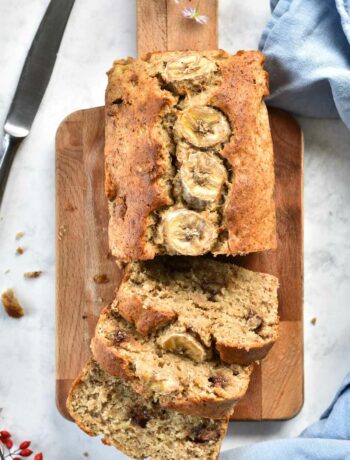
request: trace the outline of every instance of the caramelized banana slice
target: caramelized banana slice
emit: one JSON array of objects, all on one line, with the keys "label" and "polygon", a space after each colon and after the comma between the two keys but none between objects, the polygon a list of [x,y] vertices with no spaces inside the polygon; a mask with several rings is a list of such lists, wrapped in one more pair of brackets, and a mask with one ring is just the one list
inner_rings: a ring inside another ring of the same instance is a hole
[{"label": "caramelized banana slice", "polygon": [[188,142],[196,147],[205,148],[227,141],[230,135],[231,131],[228,121],[220,111],[208,106],[193,106],[181,112],[180,113],[174,127],[176,133],[178,137],[183,138]]},{"label": "caramelized banana slice", "polygon": [[209,251],[213,245],[217,237],[217,232],[214,225],[197,212],[184,209],[178,209],[176,210],[170,210],[165,213],[163,217],[162,229],[164,239],[168,248],[178,254],[195,256],[203,254]]},{"label": "caramelized banana slice", "polygon": [[164,336],[159,339],[159,344],[165,351],[169,351],[178,354],[184,355],[196,362],[201,362],[205,361],[206,357],[206,352],[204,348],[194,337],[187,333],[181,332],[170,332]]},{"label": "caramelized banana slice", "polygon": [[221,160],[214,153],[192,150],[186,162],[185,160],[180,169],[180,176],[183,189],[184,199],[190,204],[198,208],[202,208],[206,203],[217,201],[221,195],[223,186],[227,180],[227,172]]},{"label": "caramelized banana slice", "polygon": [[162,75],[165,81],[170,82],[177,82],[191,79],[192,80],[196,80],[207,74],[216,70],[217,68],[216,64],[212,61],[205,57],[194,55],[186,55],[178,57],[171,60],[167,63]]}]

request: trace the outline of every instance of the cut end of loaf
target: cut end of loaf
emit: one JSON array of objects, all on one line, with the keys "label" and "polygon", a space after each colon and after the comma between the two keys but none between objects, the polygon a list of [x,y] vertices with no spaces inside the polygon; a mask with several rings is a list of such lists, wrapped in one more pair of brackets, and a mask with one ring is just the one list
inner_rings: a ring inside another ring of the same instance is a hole
[{"label": "cut end of loaf", "polygon": [[102,435],[104,443],[113,446],[132,458],[139,459],[149,458],[153,460],[217,460],[221,444],[227,429],[227,420],[212,420],[180,414],[162,408],[159,404],[145,400],[120,379],[111,376],[102,370],[95,361],[91,361],[84,369],[73,385],[68,398],[67,405],[69,412],[80,428],[92,436]]}]

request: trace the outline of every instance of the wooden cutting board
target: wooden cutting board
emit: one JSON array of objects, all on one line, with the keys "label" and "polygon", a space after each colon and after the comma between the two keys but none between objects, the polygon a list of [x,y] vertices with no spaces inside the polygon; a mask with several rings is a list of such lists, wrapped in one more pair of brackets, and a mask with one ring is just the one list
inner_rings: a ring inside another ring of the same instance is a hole
[{"label": "wooden cutting board", "polygon": [[[104,194],[104,124],[103,107],[74,112],[64,120],[58,129],[56,141],[56,226],[57,230],[56,309],[56,386],[57,406],[62,415],[68,418],[65,403],[69,387],[89,357],[89,345],[100,310],[113,299],[121,274],[108,254],[107,228],[108,222],[107,204]],[[300,128],[291,116],[279,110],[269,110],[275,156],[277,222],[278,232],[278,250],[231,259],[250,269],[275,274],[280,279],[279,300],[279,311],[281,320],[280,337],[265,360],[260,365],[256,365],[247,395],[235,410],[234,420],[273,420],[290,418],[297,414],[303,403],[303,158],[303,140]],[[180,17],[181,8],[192,3],[188,1],[178,5],[172,0],[138,0],[138,49],[140,55],[152,50],[179,49],[208,49],[217,47],[217,2],[213,0],[202,1],[202,11],[211,18],[206,26],[201,26]],[[95,282],[98,275],[106,275],[108,281],[104,283]]]}]

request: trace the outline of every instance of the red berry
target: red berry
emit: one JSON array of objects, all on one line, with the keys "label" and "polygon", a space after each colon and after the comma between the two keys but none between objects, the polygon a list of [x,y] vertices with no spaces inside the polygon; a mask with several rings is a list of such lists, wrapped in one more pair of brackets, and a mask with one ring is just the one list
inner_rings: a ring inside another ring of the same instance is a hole
[{"label": "red berry", "polygon": [[0,431],[0,436],[3,440],[4,439],[11,437],[11,434],[7,431]]},{"label": "red berry", "polygon": [[24,457],[28,457],[34,452],[32,451],[31,450],[26,448],[27,449],[22,449],[19,453],[20,456]]},{"label": "red berry", "polygon": [[34,456],[34,460],[43,460],[43,454],[41,453],[39,453]]},{"label": "red berry", "polygon": [[12,440],[8,438],[4,443],[8,449],[11,449],[13,446],[13,442]]},{"label": "red berry", "polygon": [[31,441],[23,441],[19,446],[20,449],[25,449],[29,447],[31,443]]}]

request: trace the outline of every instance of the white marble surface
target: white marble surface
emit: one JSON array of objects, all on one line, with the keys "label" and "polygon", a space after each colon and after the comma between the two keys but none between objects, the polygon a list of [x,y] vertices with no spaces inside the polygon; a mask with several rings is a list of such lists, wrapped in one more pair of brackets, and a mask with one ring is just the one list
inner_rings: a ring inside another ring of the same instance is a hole
[{"label": "white marble surface", "polygon": [[[105,73],[114,58],[135,55],[135,1],[128,0],[77,0],[64,37],[52,78],[29,137],[18,152],[10,177],[4,202],[0,214],[0,290],[13,287],[26,309],[27,315],[19,321],[11,320],[0,310],[0,427],[8,427],[20,438],[34,439],[34,447],[43,451],[47,460],[75,460],[83,457],[83,452],[88,452],[92,459],[122,459],[127,458],[104,446],[96,439],[90,439],[75,426],[62,418],[55,408],[54,391],[55,298],[54,293],[55,260],[54,213],[54,140],[56,128],[65,115],[75,110],[102,104],[106,80]],[[350,134],[340,121],[301,120],[305,137],[305,405],[300,414],[292,420],[283,422],[231,424],[230,434],[224,444],[224,449],[265,439],[295,436],[319,415],[329,402],[349,367],[350,343],[349,339],[350,257],[349,231],[350,225]],[[49,0],[0,0],[0,122],[4,121],[26,52]],[[269,14],[268,0],[220,0],[220,46],[230,51],[242,48],[255,48],[261,31]],[[26,233],[20,243],[27,251],[21,256],[15,256],[15,233],[22,230]],[[41,269],[45,272],[38,280],[23,280],[23,271]],[[317,316],[317,324],[313,327],[309,320]]]}]

